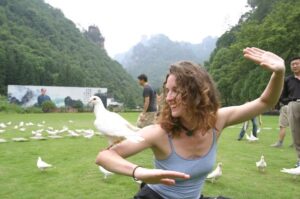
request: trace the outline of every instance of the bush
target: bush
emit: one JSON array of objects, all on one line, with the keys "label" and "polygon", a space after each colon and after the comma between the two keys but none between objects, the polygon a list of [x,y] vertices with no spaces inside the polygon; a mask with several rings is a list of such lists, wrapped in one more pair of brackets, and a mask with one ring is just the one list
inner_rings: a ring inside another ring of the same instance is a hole
[{"label": "bush", "polygon": [[56,111],[56,106],[53,102],[48,100],[48,101],[43,102],[41,106],[42,106],[42,111],[46,113],[50,112],[54,112],[55,109]]}]

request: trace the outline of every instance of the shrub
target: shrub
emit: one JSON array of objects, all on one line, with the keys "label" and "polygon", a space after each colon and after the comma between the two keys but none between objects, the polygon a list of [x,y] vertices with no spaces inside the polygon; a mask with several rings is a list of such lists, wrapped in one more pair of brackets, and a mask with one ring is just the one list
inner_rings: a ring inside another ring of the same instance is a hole
[{"label": "shrub", "polygon": [[50,112],[54,112],[55,108],[56,110],[56,105],[51,101],[48,100],[48,101],[43,102],[41,106],[42,106],[42,111],[46,113]]}]

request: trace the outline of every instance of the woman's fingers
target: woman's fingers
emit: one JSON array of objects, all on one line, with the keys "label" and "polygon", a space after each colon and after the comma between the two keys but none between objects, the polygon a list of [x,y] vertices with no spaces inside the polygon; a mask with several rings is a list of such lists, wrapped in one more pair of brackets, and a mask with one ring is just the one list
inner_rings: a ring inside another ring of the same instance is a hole
[{"label": "woman's fingers", "polygon": [[175,180],[178,179],[187,179],[191,177],[187,174],[181,172],[165,170],[156,169],[152,169],[138,168],[140,169],[136,170],[135,175],[137,178],[147,183],[153,184],[158,183],[166,184],[167,185],[171,185],[175,184]]},{"label": "woman's fingers", "polygon": [[160,176],[163,178],[170,178],[174,179],[177,178],[188,179],[190,176],[187,174],[179,172],[173,171],[164,171],[162,175]]},{"label": "woman's fingers", "polygon": [[253,61],[258,64],[271,71],[276,71],[283,70],[284,66],[284,62],[282,58],[275,54],[271,52],[269,52],[255,47],[249,48],[248,47],[243,50],[244,56],[246,58]]}]

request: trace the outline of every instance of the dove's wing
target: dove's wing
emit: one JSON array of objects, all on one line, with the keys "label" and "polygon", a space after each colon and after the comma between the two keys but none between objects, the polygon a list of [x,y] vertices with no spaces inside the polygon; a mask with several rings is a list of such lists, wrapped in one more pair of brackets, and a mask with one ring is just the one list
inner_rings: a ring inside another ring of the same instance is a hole
[{"label": "dove's wing", "polygon": [[52,165],[45,162],[41,159],[38,159],[37,166],[37,167],[41,169],[45,168],[52,167]]},{"label": "dove's wing", "polygon": [[212,178],[216,177],[218,172],[218,168],[215,169],[215,170],[208,174],[207,178],[209,179]]},{"label": "dove's wing", "polygon": [[111,112],[105,111],[105,113],[96,119],[94,123],[95,127],[101,132],[107,136],[114,137],[120,137],[128,139],[133,141],[134,142],[139,142],[143,140],[144,139],[140,136],[133,130],[128,126],[129,122],[123,118],[118,114]]}]

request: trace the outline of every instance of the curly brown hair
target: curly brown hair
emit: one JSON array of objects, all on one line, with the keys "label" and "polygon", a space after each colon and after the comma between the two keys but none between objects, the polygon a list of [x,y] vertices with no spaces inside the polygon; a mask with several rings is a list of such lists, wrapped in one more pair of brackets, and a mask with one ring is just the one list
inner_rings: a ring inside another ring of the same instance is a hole
[{"label": "curly brown hair", "polygon": [[188,61],[180,61],[170,66],[169,72],[166,77],[165,81],[163,85],[162,109],[159,116],[158,122],[165,131],[170,133],[174,136],[179,135],[183,128],[180,122],[179,118],[174,118],[171,114],[171,110],[168,104],[165,99],[167,94],[165,86],[168,78],[172,73],[176,78],[176,84],[182,99],[182,104],[185,108],[186,113],[191,116],[190,119],[192,125],[191,126],[193,130],[198,129],[202,132],[206,132],[210,129],[215,128],[217,117],[217,111],[220,106],[219,98],[219,94],[212,79],[206,70],[201,66],[195,63]]}]

